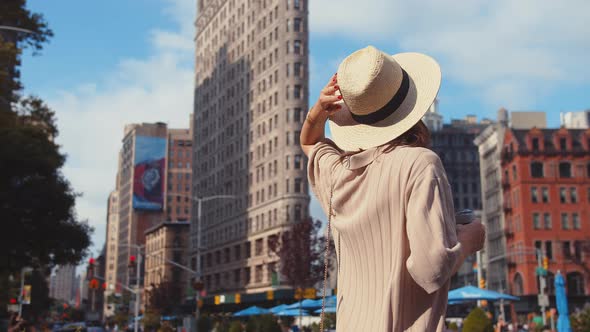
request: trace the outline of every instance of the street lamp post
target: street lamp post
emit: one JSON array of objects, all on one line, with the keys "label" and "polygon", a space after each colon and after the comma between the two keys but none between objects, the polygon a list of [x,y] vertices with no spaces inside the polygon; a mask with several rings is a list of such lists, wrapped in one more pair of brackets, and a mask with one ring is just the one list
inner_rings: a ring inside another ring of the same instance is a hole
[{"label": "street lamp post", "polygon": [[[196,278],[198,282],[202,282],[201,279],[202,275],[201,262],[201,232],[202,224],[201,220],[202,216],[202,203],[217,199],[235,199],[238,197],[234,195],[215,195],[203,197],[197,197],[179,194],[171,194],[176,196],[181,197],[189,198],[197,203],[197,233],[196,231],[197,240],[196,251],[197,255],[196,260]],[[200,290],[196,290],[196,294],[195,298],[196,306],[195,317],[197,324],[200,314],[199,302],[200,298]],[[197,332],[198,332],[198,324],[197,326]]]}]

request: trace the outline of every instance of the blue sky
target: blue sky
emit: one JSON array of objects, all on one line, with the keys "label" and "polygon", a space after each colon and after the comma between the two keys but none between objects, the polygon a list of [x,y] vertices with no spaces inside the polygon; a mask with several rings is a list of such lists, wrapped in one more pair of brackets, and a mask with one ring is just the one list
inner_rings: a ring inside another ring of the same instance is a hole
[{"label": "blue sky", "polygon": [[[412,1],[342,0],[337,3],[317,0],[310,3],[310,104],[317,98],[317,93],[347,54],[370,43],[390,53],[417,51],[432,55],[440,62],[443,74],[439,108],[446,120],[471,114],[494,118],[497,108],[505,107],[509,110],[538,110],[547,112],[548,124],[554,127],[559,125],[559,112],[590,109],[590,38],[590,26],[586,25],[590,2],[583,0],[552,2],[500,0],[496,1],[422,0]],[[22,78],[27,92],[43,97],[57,113],[60,134],[58,141],[69,158],[64,171],[76,190],[84,194],[77,203],[78,214],[97,228],[94,236],[95,250],[103,244],[107,195],[114,188],[118,152],[125,123],[163,121],[174,127],[187,127],[192,103],[195,0],[145,0],[59,1],[29,0],[29,9],[44,14],[55,34],[40,56],[32,57],[27,53],[23,58]],[[312,214],[324,218],[315,200],[312,204]]]}]

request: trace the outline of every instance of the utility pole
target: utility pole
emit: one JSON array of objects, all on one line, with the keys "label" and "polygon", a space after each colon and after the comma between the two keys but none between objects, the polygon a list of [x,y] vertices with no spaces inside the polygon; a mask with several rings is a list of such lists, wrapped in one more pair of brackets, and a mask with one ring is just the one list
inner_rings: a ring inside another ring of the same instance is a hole
[{"label": "utility pole", "polygon": [[142,258],[141,253],[141,249],[138,245],[137,250],[138,252],[136,264],[136,281],[135,302],[135,313],[134,332],[138,332],[139,318],[138,320],[139,315],[140,285],[140,267]]}]

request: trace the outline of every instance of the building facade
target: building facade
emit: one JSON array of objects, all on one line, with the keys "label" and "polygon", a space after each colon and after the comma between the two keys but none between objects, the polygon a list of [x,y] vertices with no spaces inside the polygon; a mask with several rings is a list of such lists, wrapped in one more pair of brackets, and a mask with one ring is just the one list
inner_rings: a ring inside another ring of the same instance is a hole
[{"label": "building facade", "polygon": [[142,246],[145,242],[145,231],[162,220],[165,194],[165,163],[167,128],[165,123],[144,123],[142,124],[133,124],[125,126],[123,145],[119,154],[119,166],[117,179],[118,197],[118,241],[116,275],[116,292],[122,292],[119,282],[125,285],[134,284],[135,276],[130,276],[128,266],[130,257],[137,254],[137,246]]},{"label": "building facade", "polygon": [[167,185],[165,215],[167,221],[179,221],[186,222],[191,220],[192,198],[192,141],[193,137],[192,126],[188,129],[169,129],[167,136],[167,153],[168,159],[166,185]]},{"label": "building facade", "polygon": [[[194,162],[193,193],[200,197],[223,194],[236,195],[235,199],[214,200],[202,203],[202,215],[193,214],[193,225],[202,222],[201,241],[197,241],[198,227],[191,228],[192,260],[193,266],[201,265],[206,288],[210,294],[238,290],[253,293],[270,289],[272,276],[279,268],[277,258],[269,254],[267,241],[308,215],[309,196],[307,187],[306,159],[299,146],[300,129],[308,108],[308,1],[235,0],[217,1],[198,0],[194,124]],[[196,201],[192,211],[197,211]]]},{"label": "building facade", "polygon": [[547,291],[549,295],[554,295],[553,278],[555,273],[560,270],[566,280],[568,298],[576,304],[576,298],[585,298],[590,289],[590,225],[588,221],[590,217],[590,130],[548,129],[533,129],[527,130],[507,129],[502,149],[502,179],[506,241],[508,253],[508,280],[510,292],[526,300],[516,309],[523,312],[534,307],[540,284],[535,272],[538,265],[538,258],[534,251],[540,250],[549,260]]},{"label": "building facade", "polygon": [[50,297],[54,299],[63,301],[71,304],[75,297],[76,266],[72,265],[60,265],[55,269],[54,273],[51,277],[50,292]]},{"label": "building facade", "polygon": [[584,110],[586,111],[570,112],[565,112],[560,114],[561,120],[561,126],[570,129],[586,129],[590,128],[590,110]]},{"label": "building facade", "polygon": [[[106,238],[105,247],[106,245],[105,270],[104,278],[106,283],[106,288],[104,292],[104,298],[108,299],[110,295],[114,294],[117,288],[117,269],[118,247],[118,233],[119,225],[118,220],[119,216],[118,205],[118,191],[112,191],[108,198]],[[103,312],[104,316],[107,317],[114,315],[114,307],[105,301]]]},{"label": "building facade", "polygon": [[[187,266],[189,259],[188,253],[189,247],[189,234],[190,222],[186,221],[178,221],[174,222],[163,222],[147,230],[145,234],[146,238],[145,283],[146,291],[146,303],[150,304],[150,297],[157,297],[161,295],[155,292],[162,292],[168,298],[173,299],[175,304],[181,304],[186,296],[187,287],[189,287],[189,280],[192,276],[184,270],[170,263],[172,262]],[[151,299],[156,302],[155,298]]]}]

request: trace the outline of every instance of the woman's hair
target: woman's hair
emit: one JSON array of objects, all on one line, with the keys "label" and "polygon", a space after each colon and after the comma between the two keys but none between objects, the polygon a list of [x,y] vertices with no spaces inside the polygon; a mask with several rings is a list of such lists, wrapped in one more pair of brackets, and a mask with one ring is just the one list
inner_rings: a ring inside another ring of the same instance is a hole
[{"label": "woman's hair", "polygon": [[[424,121],[420,121],[403,134],[387,143],[383,144],[383,146],[386,146],[384,152],[389,152],[393,151],[397,147],[401,146],[416,147],[421,147],[428,148],[430,145],[431,138],[429,129],[427,127],[423,122]],[[350,156],[354,155],[363,151],[362,149],[357,151],[351,152],[346,152],[341,155],[341,161]]]}]

